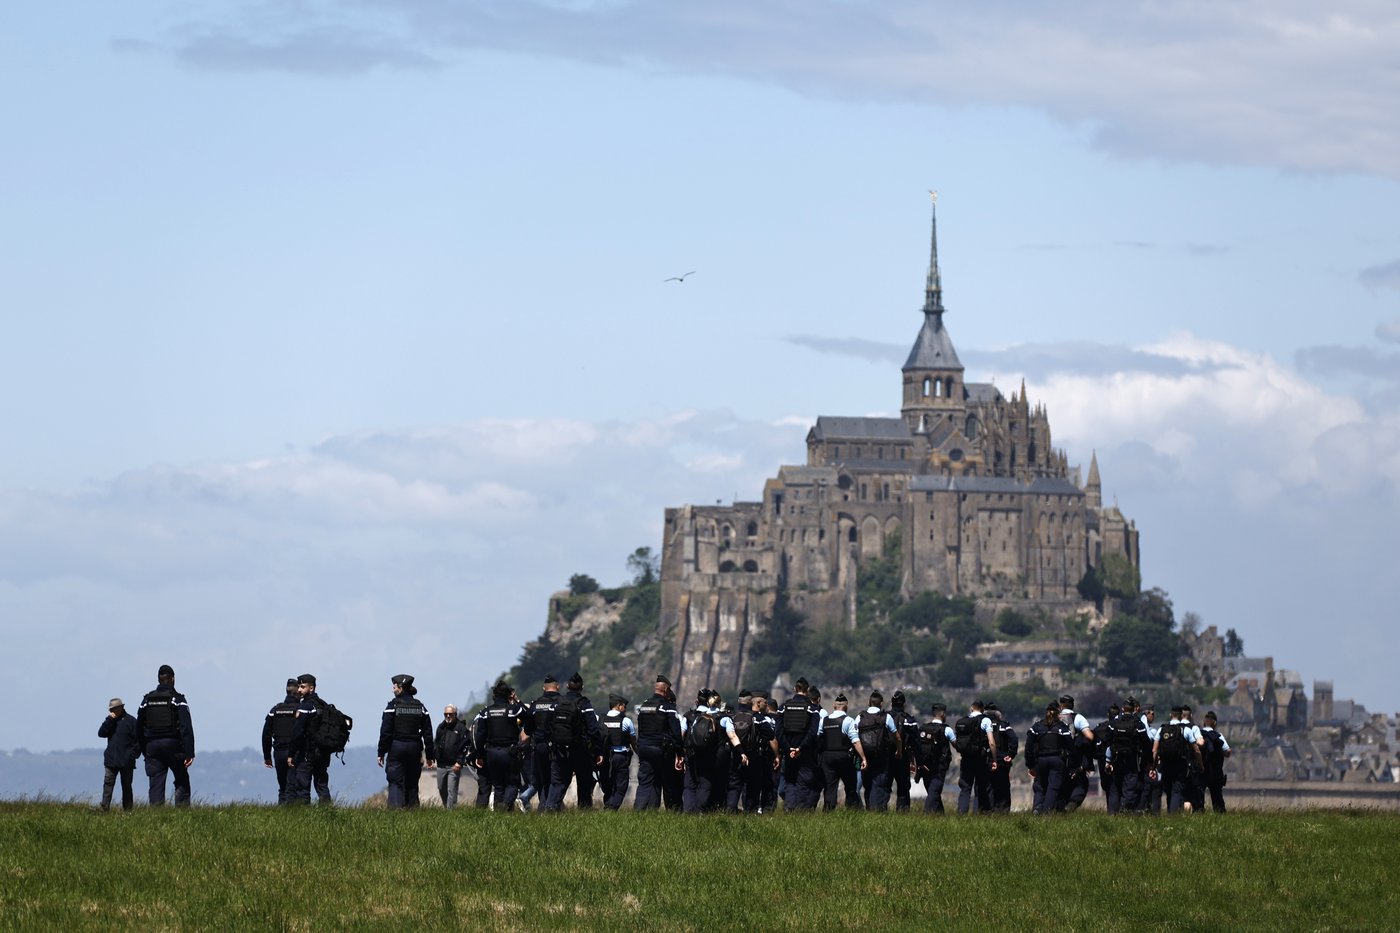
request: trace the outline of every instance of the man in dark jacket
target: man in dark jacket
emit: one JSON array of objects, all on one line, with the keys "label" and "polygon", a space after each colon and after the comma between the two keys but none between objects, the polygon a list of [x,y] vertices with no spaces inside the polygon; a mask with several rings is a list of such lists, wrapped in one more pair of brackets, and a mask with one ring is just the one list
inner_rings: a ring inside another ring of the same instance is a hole
[{"label": "man in dark jacket", "polygon": [[542,808],[547,799],[550,775],[549,730],[555,708],[561,697],[556,676],[549,674],[544,677],[541,696],[526,706],[525,728],[529,738],[524,764],[522,768],[527,786],[522,796],[517,798],[521,810],[529,811],[531,798],[538,798],[536,805]]},{"label": "man in dark jacket", "polygon": [[492,702],[478,713],[472,725],[478,780],[477,807],[484,809],[490,806],[494,795],[494,809],[498,812],[512,812],[519,787],[520,766],[526,708],[512,699],[514,692],[508,684],[499,680],[492,688]]},{"label": "man in dark jacket", "polygon": [[328,777],[329,753],[317,747],[313,737],[317,730],[317,721],[324,703],[317,692],[317,678],[308,672],[297,677],[299,704],[295,715],[291,746],[286,760],[293,773],[289,777],[288,803],[309,805],[313,784],[320,804],[327,805],[332,803]]},{"label": "man in dark jacket", "polygon": [[101,805],[103,811],[109,811],[116,781],[120,778],[123,810],[131,810],[134,804],[133,795],[133,779],[135,763],[140,754],[136,719],[126,713],[123,701],[119,698],[112,698],[109,703],[109,712],[99,728],[97,736],[108,739],[104,755],[105,774]]},{"label": "man in dark jacket", "polygon": [[581,674],[576,672],[566,685],[567,689],[555,710],[550,729],[551,772],[548,798],[543,806],[545,811],[560,811],[569,784],[576,781],[577,805],[581,810],[591,808],[593,791],[596,785],[593,771],[601,766],[604,743],[598,716],[587,697],[581,694],[584,684]]},{"label": "man in dark jacket", "polygon": [[440,798],[444,807],[450,809],[457,805],[459,782],[462,769],[462,761],[470,757],[471,750],[463,747],[471,744],[471,733],[469,727],[459,719],[455,705],[448,704],[444,710],[444,720],[437,726],[434,745],[438,767],[437,781]]},{"label": "man in dark jacket", "polygon": [[291,742],[295,727],[296,714],[300,704],[297,678],[289,678],[286,682],[286,693],[284,699],[273,706],[265,718],[261,738],[265,768],[275,768],[278,786],[278,804],[285,804],[290,800],[289,776],[293,776],[288,761],[292,753]]},{"label": "man in dark jacket", "polygon": [[186,698],[175,690],[175,675],[171,665],[161,665],[158,671],[158,687],[143,697],[137,715],[138,742],[145,759],[145,768],[149,781],[149,802],[153,807],[165,804],[167,774],[173,775],[174,790],[173,803],[177,806],[189,806],[191,791],[188,769],[195,759],[195,743],[191,717]]},{"label": "man in dark jacket", "polygon": [[681,716],[674,703],[667,698],[671,681],[664,675],[656,675],[654,694],[637,708],[637,728],[638,784],[633,809],[644,810],[659,807],[677,770],[682,744]]},{"label": "man in dark jacket", "polygon": [[416,808],[419,804],[419,781],[425,756],[429,769],[435,765],[434,735],[430,717],[422,703],[417,698],[412,675],[400,674],[391,678],[393,696],[383,712],[377,751],[378,764],[385,769],[388,791],[388,808]]}]

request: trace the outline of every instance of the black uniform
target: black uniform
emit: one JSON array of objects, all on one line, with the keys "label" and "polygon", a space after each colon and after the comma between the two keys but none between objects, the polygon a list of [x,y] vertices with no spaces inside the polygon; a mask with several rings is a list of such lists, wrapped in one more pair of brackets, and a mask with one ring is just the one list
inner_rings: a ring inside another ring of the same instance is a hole
[{"label": "black uniform", "polygon": [[517,703],[495,702],[480,711],[473,723],[473,735],[477,750],[477,759],[482,765],[478,778],[477,808],[486,808],[490,803],[491,795],[495,793],[496,811],[511,811],[519,789],[520,754],[524,752],[519,740],[527,715],[524,706]]},{"label": "black uniform", "polygon": [[604,762],[600,774],[605,809],[619,810],[630,786],[630,774],[633,746],[633,735],[626,731],[628,720],[623,711],[610,709],[600,721],[605,738]]},{"label": "black uniform", "polygon": [[389,701],[382,715],[377,755],[383,759],[388,787],[388,806],[392,808],[417,807],[419,803],[419,782],[425,757],[434,761],[434,735],[430,715],[422,703],[406,691]]},{"label": "black uniform", "polygon": [[1014,729],[1007,721],[993,717],[993,725],[991,757],[995,767],[989,771],[989,781],[992,812],[1009,813],[1011,806],[1011,792],[1010,781],[1013,763],[1018,751],[1019,743]]},{"label": "black uniform", "polygon": [[813,792],[820,774],[816,756],[819,723],[807,697],[799,695],[785,703],[778,715],[779,741],[784,783],[784,807],[788,810],[815,810],[817,802],[817,794]]},{"label": "black uniform", "polygon": [[278,785],[278,804],[285,804],[290,800],[289,777],[291,770],[287,760],[292,756],[292,739],[295,729],[296,714],[301,701],[295,692],[289,690],[283,699],[272,707],[265,718],[262,730],[261,741],[264,762],[274,767]]},{"label": "black uniform", "polygon": [[891,714],[895,720],[897,731],[900,738],[891,761],[891,770],[893,785],[893,794],[896,811],[908,811],[910,807],[912,779],[911,765],[914,759],[914,750],[919,729],[919,723],[904,710],[903,706],[892,706]]},{"label": "black uniform", "polygon": [[174,789],[173,802],[175,806],[189,806],[191,791],[189,774],[185,762],[195,757],[195,743],[189,707],[185,697],[168,684],[163,684],[143,697],[137,713],[138,742],[145,757],[145,770],[149,780],[148,802],[154,807],[165,804],[167,772],[173,776]]},{"label": "black uniform", "polygon": [[314,689],[301,699],[295,714],[290,754],[292,762],[288,783],[289,789],[288,803],[309,805],[314,784],[319,804],[331,804],[328,774],[330,753],[318,747],[313,739],[317,717],[322,715],[321,708],[325,705]]},{"label": "black uniform", "polygon": [[597,714],[587,697],[573,689],[564,694],[555,710],[550,729],[550,778],[548,796],[542,808],[549,811],[562,810],[564,796],[570,783],[576,783],[578,809],[591,809],[593,792],[596,785],[594,769],[604,747]]},{"label": "black uniform", "polygon": [[682,739],[681,721],[676,705],[661,694],[655,694],[637,708],[637,753],[639,761],[634,809],[641,810],[659,807],[664,797],[667,810],[680,810],[681,801],[674,791],[676,780],[675,760],[681,749]]},{"label": "black uniform", "polygon": [[1107,793],[1107,811],[1111,813],[1140,811],[1145,800],[1144,772],[1151,759],[1151,742],[1146,725],[1137,714],[1123,713],[1107,721],[1103,738],[1106,746],[1105,766],[1101,773],[1101,781],[1106,780],[1109,785]]},{"label": "black uniform", "polygon": [[1058,721],[1052,726],[1046,726],[1044,722],[1036,723],[1027,734],[1025,753],[1027,767],[1034,770],[1036,790],[1036,801],[1034,812],[1038,814],[1048,814],[1056,811],[1062,794],[1070,757],[1073,753],[1073,732],[1070,726]]},{"label": "black uniform", "polygon": [[1205,743],[1202,753],[1204,768],[1203,780],[1204,788],[1209,792],[1212,808],[1217,814],[1226,812],[1223,791],[1226,781],[1224,770],[1225,757],[1223,736],[1216,728],[1203,725],[1200,730]]},{"label": "black uniform", "polygon": [[534,789],[534,794],[538,799],[538,806],[542,807],[547,800],[550,776],[549,732],[553,714],[560,698],[559,690],[547,691],[526,707],[525,729],[529,738],[523,770],[526,783]]},{"label": "black uniform", "polygon": [[950,728],[943,719],[932,719],[919,728],[916,746],[916,769],[924,782],[927,793],[924,809],[926,813],[944,813],[942,794],[952,757],[953,741],[948,735]]},{"label": "black uniform", "polygon": [[829,811],[836,808],[838,801],[838,792],[844,788],[846,807],[854,809],[864,809],[857,785],[857,766],[852,745],[844,731],[845,722],[850,718],[846,712],[836,711],[822,718],[818,745],[819,763],[824,782],[823,801],[824,808]]}]

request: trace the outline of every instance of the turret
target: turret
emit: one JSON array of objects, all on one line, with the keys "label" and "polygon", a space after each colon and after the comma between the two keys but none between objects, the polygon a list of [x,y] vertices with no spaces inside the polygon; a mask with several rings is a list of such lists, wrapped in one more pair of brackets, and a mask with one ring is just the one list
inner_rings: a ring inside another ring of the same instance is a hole
[{"label": "turret", "polygon": [[930,260],[926,283],[923,309],[924,321],[910,354],[903,368],[903,398],[902,413],[912,433],[922,433],[932,430],[943,418],[954,417],[960,427],[965,406],[964,370],[943,323],[942,289],[937,250],[936,221],[936,193],[930,192],[933,205]]}]

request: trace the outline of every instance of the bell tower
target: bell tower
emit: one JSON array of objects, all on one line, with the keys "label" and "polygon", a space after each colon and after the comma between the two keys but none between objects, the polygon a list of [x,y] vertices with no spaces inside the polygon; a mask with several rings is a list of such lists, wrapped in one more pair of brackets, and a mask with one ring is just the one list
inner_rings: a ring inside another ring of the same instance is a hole
[{"label": "bell tower", "polygon": [[937,248],[936,221],[936,192],[931,192],[932,215],[930,260],[925,290],[924,321],[910,354],[902,369],[903,381],[902,414],[911,433],[928,434],[944,419],[952,419],[955,425],[961,426],[965,412],[964,370],[943,323],[944,312]]}]

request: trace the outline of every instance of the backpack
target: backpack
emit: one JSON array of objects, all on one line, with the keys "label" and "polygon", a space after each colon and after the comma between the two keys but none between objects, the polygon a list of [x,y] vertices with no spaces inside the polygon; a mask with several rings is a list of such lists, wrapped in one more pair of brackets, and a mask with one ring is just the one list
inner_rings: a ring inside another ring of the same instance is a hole
[{"label": "backpack", "polygon": [[1107,722],[1106,746],[1112,751],[1114,765],[1130,768],[1136,767],[1141,747],[1142,722],[1138,717],[1131,714],[1122,714]]},{"label": "backpack", "polygon": [[921,726],[917,738],[920,763],[935,772],[945,771],[951,762],[951,746],[946,736],[946,724],[939,721],[931,721]]},{"label": "backpack", "polygon": [[752,757],[752,753],[757,750],[760,744],[758,728],[756,718],[752,712],[740,709],[731,714],[731,718],[736,736],[740,739],[740,748]]},{"label": "backpack", "polygon": [[997,720],[992,723],[994,727],[993,738],[996,744],[995,752],[998,757],[1016,757],[1019,745],[1014,728],[1004,720]]},{"label": "backpack", "polygon": [[568,747],[583,736],[582,696],[570,694],[560,699],[554,709],[551,719],[549,739],[551,744],[560,747]]},{"label": "backpack", "polygon": [[1223,743],[1221,734],[1218,730],[1206,728],[1200,731],[1205,744],[1202,750],[1204,762],[1208,768],[1214,768],[1222,764],[1224,759],[1223,750]]},{"label": "backpack", "polygon": [[711,714],[695,710],[688,717],[688,727],[685,738],[685,749],[689,755],[700,755],[712,752],[718,747],[719,728],[715,717]]},{"label": "backpack", "polygon": [[1188,748],[1188,743],[1185,736],[1185,726],[1180,723],[1168,723],[1161,728],[1159,735],[1158,757],[1164,762],[1181,762],[1187,758]]},{"label": "backpack", "polygon": [[889,740],[891,736],[887,728],[886,714],[882,711],[877,713],[863,712],[858,719],[858,736],[868,759],[877,759],[886,754],[891,744]]},{"label": "backpack", "polygon": [[955,740],[954,745],[961,756],[965,757],[975,752],[987,749],[987,740],[981,726],[982,714],[972,716],[964,716],[958,719],[954,725]]},{"label": "backpack", "polygon": [[317,715],[313,717],[308,730],[308,738],[313,746],[327,755],[342,754],[342,759],[353,725],[352,718],[342,713],[333,705],[318,699],[315,704]]}]

